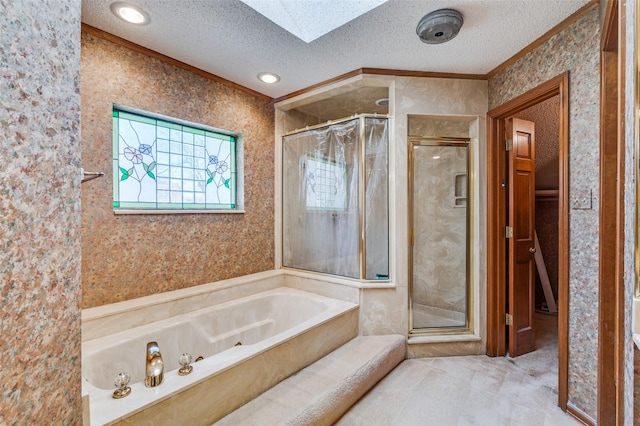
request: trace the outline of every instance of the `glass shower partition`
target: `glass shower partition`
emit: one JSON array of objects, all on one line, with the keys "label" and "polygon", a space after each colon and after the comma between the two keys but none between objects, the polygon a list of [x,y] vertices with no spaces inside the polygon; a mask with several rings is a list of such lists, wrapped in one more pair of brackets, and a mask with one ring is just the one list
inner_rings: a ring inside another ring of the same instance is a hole
[{"label": "glass shower partition", "polygon": [[413,333],[429,330],[443,332],[447,330],[454,332],[469,329],[469,307],[470,303],[469,284],[469,160],[469,139],[448,140],[424,138],[414,138],[410,145],[410,220],[412,232],[411,244],[410,327]]},{"label": "glass shower partition", "polygon": [[360,115],[352,118],[316,126],[287,134],[283,138],[283,230],[282,234],[283,266],[292,268],[367,280],[388,279],[389,270],[388,251],[388,117]]}]

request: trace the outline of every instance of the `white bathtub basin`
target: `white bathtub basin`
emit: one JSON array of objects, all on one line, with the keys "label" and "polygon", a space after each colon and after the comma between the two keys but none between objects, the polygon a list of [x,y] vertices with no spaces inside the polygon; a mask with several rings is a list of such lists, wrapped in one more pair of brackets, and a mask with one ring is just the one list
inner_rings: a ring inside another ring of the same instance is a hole
[{"label": "white bathtub basin", "polygon": [[[82,347],[82,365],[83,385],[90,398],[91,424],[137,423],[136,415],[155,424],[183,424],[189,418],[189,424],[210,424],[255,396],[354,337],[357,332],[357,304],[285,287],[280,287],[235,300],[125,330],[83,342]],[[154,388],[145,388],[144,383],[146,343],[155,340],[160,348],[165,366],[164,384]],[[124,370],[131,375],[131,396],[117,400],[112,398],[114,376]],[[194,372],[187,376],[178,376],[178,356],[187,351],[195,358],[202,355],[203,360],[193,364]],[[210,393],[216,402],[202,408],[186,391],[195,387],[199,389],[198,394]],[[233,389],[216,381],[216,376],[234,383]],[[185,408],[178,413],[170,408],[176,403]],[[227,373],[232,370],[239,376],[229,378]],[[285,352],[288,359],[279,362]],[[338,327],[332,333],[328,327]]]}]

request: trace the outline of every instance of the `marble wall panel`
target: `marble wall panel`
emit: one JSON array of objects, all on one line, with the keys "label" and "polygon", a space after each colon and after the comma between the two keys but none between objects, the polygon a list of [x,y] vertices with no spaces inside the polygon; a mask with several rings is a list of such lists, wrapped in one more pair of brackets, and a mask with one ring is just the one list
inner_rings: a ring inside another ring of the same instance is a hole
[{"label": "marble wall panel", "polygon": [[439,119],[428,116],[419,116],[415,117],[412,117],[409,123],[409,136],[434,137],[452,137],[469,138],[469,120],[455,120],[450,118],[444,119]]},{"label": "marble wall panel", "polygon": [[360,296],[359,323],[359,335],[378,335],[397,334],[406,335],[408,328],[407,287],[401,288],[385,288],[377,289],[371,288],[363,289]]},{"label": "marble wall panel", "polygon": [[486,355],[486,340],[470,340],[468,341],[448,341],[421,343],[422,344],[411,343],[407,345],[407,358],[410,359],[416,358],[439,357],[461,356],[468,355]]},{"label": "marble wall panel", "polygon": [[350,91],[343,93],[299,107],[297,111],[305,113],[310,116],[317,117],[318,121],[315,122],[309,121],[305,124],[310,125],[324,123],[330,120],[334,121],[362,113],[377,114],[388,114],[388,105],[379,105],[375,102],[381,99],[388,99],[388,87],[357,87]]},{"label": "marble wall panel", "polygon": [[[485,214],[486,204],[484,172],[480,165],[485,164],[485,118],[488,102],[487,81],[406,77],[397,77],[393,93],[395,117],[395,138],[391,160],[395,167],[393,172],[395,188],[393,193],[392,212],[393,231],[395,240],[395,280],[399,289],[408,287],[408,217],[403,206],[408,206],[407,182],[409,178],[408,171],[408,147],[407,136],[415,132],[434,137],[434,132],[457,132],[448,136],[460,136],[471,137],[471,173],[475,177],[468,189],[468,195],[474,202],[468,205],[472,212],[472,218],[469,229],[473,250],[469,259],[472,278],[471,282],[474,305],[472,316],[476,319],[474,332],[479,335],[485,334],[485,320],[477,317],[485,302],[486,282],[486,257],[484,251]],[[464,124],[457,126],[450,123],[455,119]]]},{"label": "marble wall panel", "polygon": [[311,115],[301,111],[297,110],[291,110],[281,116],[281,119],[283,123],[283,128],[286,133],[290,132],[310,126],[322,123],[323,122],[320,117]]},{"label": "marble wall panel", "polygon": [[[637,37],[638,1],[629,1],[625,3],[626,21],[626,33],[625,60],[627,65],[625,69],[625,161],[624,180],[625,184],[624,205],[624,331],[626,329],[624,347],[624,393],[625,425],[640,424],[640,356],[632,340],[632,327],[633,305],[638,278],[635,271],[635,259],[638,241],[638,226],[637,217],[638,209],[637,186],[637,178],[639,171],[636,131],[638,116],[637,105],[639,94],[637,88],[638,68],[629,64],[636,64],[638,48],[636,41]],[[638,360],[634,366],[634,358]],[[634,394],[634,388],[639,392]]]},{"label": "marble wall panel", "polygon": [[594,8],[580,19],[489,80],[489,107],[494,108],[566,71],[570,71],[570,144],[569,148],[570,164],[570,238],[569,375],[569,403],[595,418],[597,407],[597,390],[598,244],[598,216],[599,124],[599,59],[600,25],[598,8]]},{"label": "marble wall panel", "polygon": [[[474,121],[474,116],[478,117],[478,138],[474,140],[472,166],[475,170],[479,170],[479,165],[484,163],[484,151],[485,117],[487,110],[487,81],[408,77],[397,77],[392,95],[394,100],[395,122],[395,131],[390,160],[392,164],[393,182],[395,186],[392,190],[392,230],[395,248],[396,284],[400,286],[408,285],[408,239],[408,217],[404,206],[408,206],[407,184],[408,180],[408,153],[409,115],[412,123],[421,121],[414,116],[428,115],[433,123],[434,117],[441,116],[446,120],[451,116],[465,116],[469,120]],[[484,179],[484,173],[478,171],[474,185],[468,189],[476,201],[474,208],[474,241],[480,241],[480,230],[485,228],[484,215],[478,213],[485,210]],[[480,262],[475,266],[478,277],[485,277],[483,244],[477,244],[476,255]],[[465,124],[468,134],[470,125],[468,120]]]},{"label": "marble wall panel", "polygon": [[82,425],[80,358],[80,45],[80,1],[30,0],[16,2],[1,0],[0,5],[0,71],[2,86],[0,93],[0,231],[2,248],[0,252],[0,336],[0,424],[53,424]]},{"label": "marble wall panel", "polygon": [[[81,57],[82,99],[82,158],[84,170],[105,172],[105,177],[86,183],[82,188],[82,269],[83,308],[91,307],[271,269],[274,265],[274,112],[269,102],[83,32]],[[114,215],[112,205],[111,112],[113,103],[240,133],[244,136],[244,214]]]}]

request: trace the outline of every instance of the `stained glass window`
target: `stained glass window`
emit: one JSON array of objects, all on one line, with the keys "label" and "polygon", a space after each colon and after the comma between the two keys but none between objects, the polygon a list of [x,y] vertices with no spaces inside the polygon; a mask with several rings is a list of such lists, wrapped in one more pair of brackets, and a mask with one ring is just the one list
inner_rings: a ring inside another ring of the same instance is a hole
[{"label": "stained glass window", "polygon": [[223,133],[217,130],[164,117],[157,118],[113,107],[113,145],[114,209],[171,210],[236,210],[237,170],[236,166],[237,136]]}]

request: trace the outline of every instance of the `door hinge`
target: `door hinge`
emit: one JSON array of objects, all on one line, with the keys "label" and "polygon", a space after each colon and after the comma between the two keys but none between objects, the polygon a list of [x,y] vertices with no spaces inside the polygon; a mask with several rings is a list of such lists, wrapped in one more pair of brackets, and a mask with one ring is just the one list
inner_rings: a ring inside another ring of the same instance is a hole
[{"label": "door hinge", "polygon": [[513,148],[513,139],[506,139],[505,144],[505,150],[507,151],[511,151]]},{"label": "door hinge", "polygon": [[507,326],[512,326],[513,324],[513,318],[511,314],[507,313],[506,312],[505,318],[505,322]]},{"label": "door hinge", "polygon": [[508,238],[513,238],[513,228],[509,226],[508,225],[505,229],[505,237]]}]

